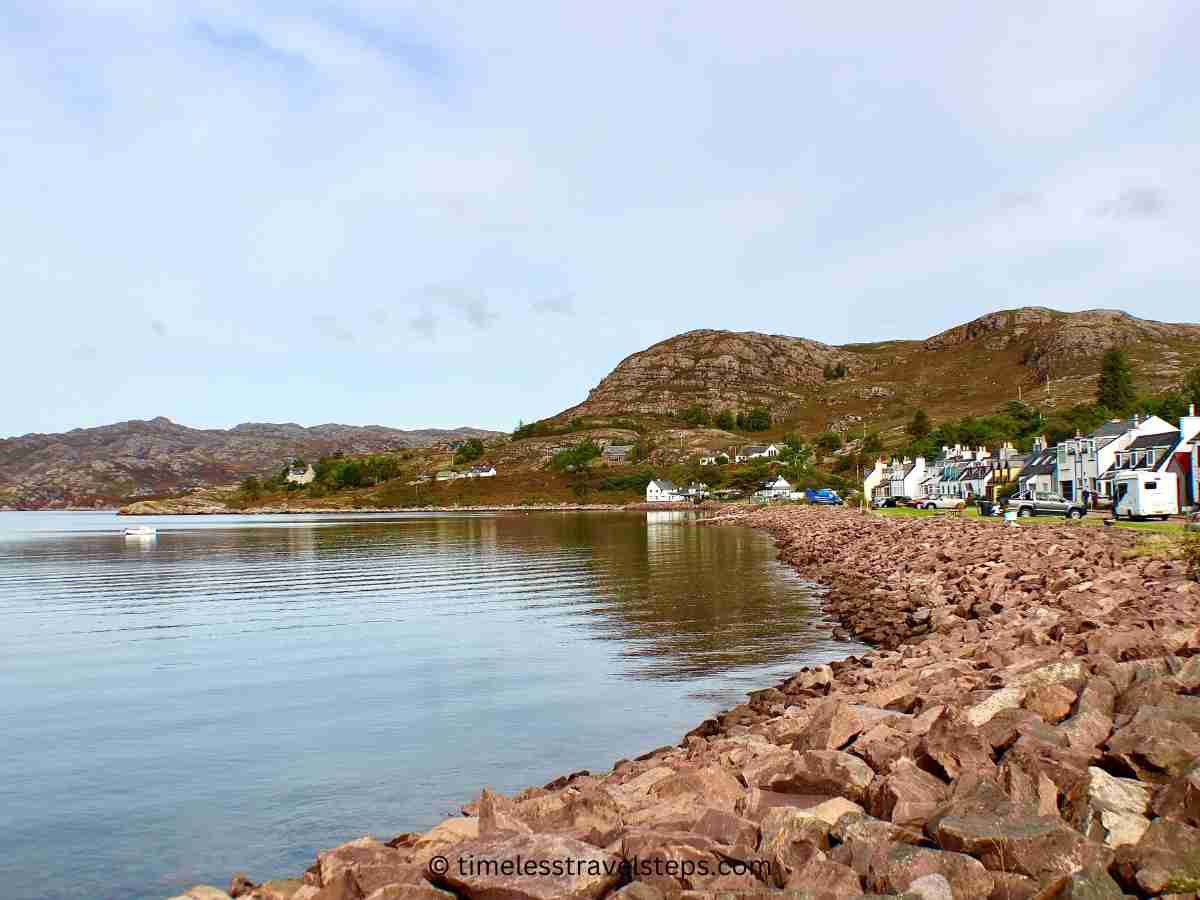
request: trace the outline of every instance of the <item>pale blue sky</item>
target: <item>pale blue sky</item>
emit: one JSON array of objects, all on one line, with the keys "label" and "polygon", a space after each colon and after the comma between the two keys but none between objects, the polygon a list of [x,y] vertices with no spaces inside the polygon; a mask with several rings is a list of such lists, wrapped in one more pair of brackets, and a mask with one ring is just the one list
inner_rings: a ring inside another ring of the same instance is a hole
[{"label": "pale blue sky", "polygon": [[188,425],[226,427],[245,420],[508,427],[571,406],[623,357],[672,334],[704,326],[800,335],[832,342],[925,336],[993,309],[1035,304],[1068,309],[1115,307],[1170,322],[1199,320],[1200,101],[1193,54],[1200,43],[1200,6],[1188,2],[835,4],[611,3],[181,2],[12,0],[0,6],[0,287],[4,301],[0,436],[165,415]]}]

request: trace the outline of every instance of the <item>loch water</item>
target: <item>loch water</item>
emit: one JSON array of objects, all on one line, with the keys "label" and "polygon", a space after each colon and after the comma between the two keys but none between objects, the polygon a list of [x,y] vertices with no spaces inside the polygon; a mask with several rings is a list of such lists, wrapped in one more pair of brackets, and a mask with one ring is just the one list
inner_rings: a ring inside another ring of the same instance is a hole
[{"label": "loch water", "polygon": [[[509,793],[581,768],[605,771],[616,761],[677,740],[701,720],[799,669],[863,649],[831,639],[815,587],[777,560],[769,536],[748,529],[692,526],[686,513],[573,512],[119,518],[110,512],[0,513],[0,878],[7,899],[114,898],[158,900],[200,882],[224,886],[233,870],[245,870],[256,880],[297,875],[319,850],[363,835],[425,829],[457,811],[484,786]],[[157,526],[156,538],[125,538],[128,523]]]}]

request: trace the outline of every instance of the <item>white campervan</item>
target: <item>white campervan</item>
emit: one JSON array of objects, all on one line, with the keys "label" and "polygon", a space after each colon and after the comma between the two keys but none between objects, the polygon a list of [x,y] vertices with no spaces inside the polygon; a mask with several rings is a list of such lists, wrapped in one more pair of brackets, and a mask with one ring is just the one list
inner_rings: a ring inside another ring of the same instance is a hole
[{"label": "white campervan", "polygon": [[1118,473],[1115,477],[1113,514],[1114,518],[1124,517],[1129,519],[1155,517],[1165,520],[1171,515],[1178,514],[1177,475],[1172,473],[1133,470]]}]

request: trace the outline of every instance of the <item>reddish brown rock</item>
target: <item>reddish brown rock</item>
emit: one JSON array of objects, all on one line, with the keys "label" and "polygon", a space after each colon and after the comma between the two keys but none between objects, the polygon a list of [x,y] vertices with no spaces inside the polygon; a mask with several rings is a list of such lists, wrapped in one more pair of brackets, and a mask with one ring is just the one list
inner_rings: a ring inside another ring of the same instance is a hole
[{"label": "reddish brown rock", "polygon": [[945,849],[969,854],[977,858],[989,869],[1026,875],[1039,881],[1070,873],[1088,865],[1098,865],[1105,869],[1112,858],[1112,851],[1100,844],[1089,841],[1056,817],[1042,817],[1018,819],[981,815],[959,817],[949,816],[938,821],[936,835],[939,846]]},{"label": "reddish brown rock", "polygon": [[979,861],[962,854],[898,844],[874,862],[866,883],[868,888],[877,892],[902,893],[917,879],[930,874],[941,874],[950,884],[954,900],[973,900],[990,895],[994,885],[992,876]]},{"label": "reddish brown rock", "polygon": [[[1200,885],[1200,830],[1171,819],[1159,818],[1152,822],[1137,845],[1121,847],[1118,852],[1115,870],[1117,876],[1126,888],[1150,895],[1163,893],[1172,887],[1176,889],[1184,885]],[[1184,886],[1181,892],[1195,889]]]},{"label": "reddish brown rock", "polygon": [[791,875],[785,885],[786,889],[802,892],[805,897],[814,900],[849,900],[862,896],[862,885],[859,876],[853,869],[828,859],[814,859],[805,866]]},{"label": "reddish brown rock", "polygon": [[364,900],[457,900],[452,893],[436,888],[429,884],[395,884],[380,888],[367,896]]},{"label": "reddish brown rock", "polygon": [[1077,698],[1076,692],[1064,683],[1056,683],[1035,688],[1027,693],[1024,702],[1024,707],[1037,715],[1048,724],[1056,724],[1069,716]]},{"label": "reddish brown rock", "polygon": [[371,837],[365,837],[318,854],[317,863],[321,887],[327,887],[335,883],[344,872],[352,875],[358,889],[365,895],[387,884],[404,883],[421,883],[424,879],[424,865],[411,863],[407,853],[390,847]]},{"label": "reddish brown rock", "polygon": [[919,768],[908,758],[899,758],[889,773],[876,778],[869,787],[865,805],[873,816],[902,825],[910,825],[921,828],[947,797],[947,787],[942,781]]},{"label": "reddish brown rock", "polygon": [[1164,783],[1185,773],[1200,754],[1200,741],[1191,729],[1179,723],[1161,719],[1149,718],[1135,721],[1117,730],[1106,746],[1108,758],[1144,782]]},{"label": "reddish brown rock", "polygon": [[1169,780],[1158,788],[1154,793],[1151,806],[1155,814],[1183,821],[1193,826],[1200,827],[1200,763],[1195,763],[1179,777]]},{"label": "reddish brown rock", "polygon": [[479,840],[457,845],[448,857],[449,867],[439,880],[461,896],[473,900],[496,898],[511,900],[593,900],[602,897],[621,881],[621,858],[574,839],[556,834],[516,835],[493,841]]}]

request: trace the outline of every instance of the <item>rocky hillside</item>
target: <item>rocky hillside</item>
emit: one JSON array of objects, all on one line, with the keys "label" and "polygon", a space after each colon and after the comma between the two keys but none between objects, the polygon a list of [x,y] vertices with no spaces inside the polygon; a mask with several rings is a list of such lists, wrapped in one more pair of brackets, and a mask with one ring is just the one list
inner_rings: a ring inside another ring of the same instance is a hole
[{"label": "rocky hillside", "polygon": [[321,425],[307,428],[296,424],[245,423],[228,430],[190,428],[161,417],[146,421],[135,420],[59,434],[32,434],[0,441],[0,506],[24,508],[51,508],[113,505],[129,498],[177,493],[198,486],[225,484],[252,474],[275,472],[287,457],[295,455],[311,459],[337,451],[358,454],[422,447],[462,437],[491,437],[497,433],[468,427],[449,430],[429,429],[408,431],[377,426]]},{"label": "rocky hillside", "polygon": [[[909,414],[919,404],[938,417],[991,412],[998,403],[1020,396],[1050,409],[1092,396],[1101,354],[1113,345],[1128,351],[1138,383],[1148,391],[1176,385],[1185,369],[1200,363],[1200,325],[1162,323],[1139,319],[1123,312],[1103,310],[1067,313],[1039,307],[994,312],[926,339],[834,346],[796,337],[708,330],[686,332],[626,358],[578,405],[560,414],[557,419],[669,414],[699,403],[712,411],[767,406],[776,418],[824,427],[836,419],[867,420],[882,426]],[[849,371],[845,378],[826,380],[825,368],[841,363]]]}]

